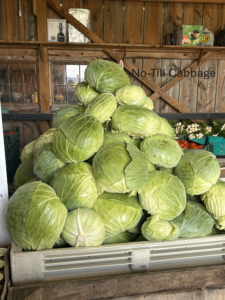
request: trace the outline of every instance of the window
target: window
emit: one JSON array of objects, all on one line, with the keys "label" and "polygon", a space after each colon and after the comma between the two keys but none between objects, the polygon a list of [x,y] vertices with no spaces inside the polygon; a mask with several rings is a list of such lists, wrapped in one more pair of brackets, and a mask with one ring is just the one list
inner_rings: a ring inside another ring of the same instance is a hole
[{"label": "window", "polygon": [[37,76],[37,65],[32,63],[0,63],[0,99],[3,105],[38,105],[38,88],[37,81],[38,83]]},{"label": "window", "polygon": [[87,66],[88,65],[71,65],[53,64],[52,67],[52,84],[53,104],[56,105],[65,105],[78,103],[78,102],[74,95],[75,90],[77,85],[82,81],[84,81],[84,73]]}]

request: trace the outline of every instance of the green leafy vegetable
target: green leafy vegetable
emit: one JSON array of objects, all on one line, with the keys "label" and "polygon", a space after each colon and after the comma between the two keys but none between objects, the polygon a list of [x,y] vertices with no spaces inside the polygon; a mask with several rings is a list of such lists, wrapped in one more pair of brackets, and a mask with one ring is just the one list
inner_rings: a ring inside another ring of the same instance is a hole
[{"label": "green leafy vegetable", "polygon": [[78,101],[81,102],[86,108],[99,94],[96,90],[86,83],[85,82],[81,82],[76,88],[75,92],[75,96]]},{"label": "green leafy vegetable", "polygon": [[14,185],[15,189],[16,189],[23,185],[33,178],[35,177],[35,175],[33,171],[33,157],[32,157],[28,159],[27,159],[19,165],[19,166],[16,171],[14,178]]},{"label": "green leafy vegetable", "polygon": [[127,231],[123,232],[122,232],[116,235],[109,237],[104,240],[103,244],[111,244],[124,243],[133,242],[135,240],[136,236],[136,235],[131,233]]},{"label": "green leafy vegetable", "polygon": [[115,96],[118,103],[122,105],[126,104],[131,105],[136,105],[141,106],[145,105],[147,97],[144,91],[141,87],[133,85],[127,85],[117,90]]},{"label": "green leafy vegetable", "polygon": [[57,130],[57,128],[52,128],[48,130],[37,139],[33,146],[33,155],[35,156],[41,147],[46,143],[51,143],[53,140],[55,134]]},{"label": "green leafy vegetable", "polygon": [[28,159],[31,158],[33,158],[33,151],[32,151],[34,144],[37,141],[35,140],[31,142],[25,146],[21,153],[20,159],[22,163],[23,162]]},{"label": "green leafy vegetable", "polygon": [[85,107],[81,105],[75,104],[74,105],[70,105],[62,108],[57,111],[54,115],[53,118],[53,122],[56,127],[58,127],[69,118],[73,116],[79,115],[85,112]]}]

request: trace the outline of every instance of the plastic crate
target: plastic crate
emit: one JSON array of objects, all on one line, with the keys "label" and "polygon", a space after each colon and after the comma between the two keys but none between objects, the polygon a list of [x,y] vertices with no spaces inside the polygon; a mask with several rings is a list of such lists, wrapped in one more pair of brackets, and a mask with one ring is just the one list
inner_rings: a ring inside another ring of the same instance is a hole
[{"label": "plastic crate", "polygon": [[20,156],[20,140],[19,140],[12,146],[14,147],[6,148],[5,151],[6,160],[9,160],[16,155]]},{"label": "plastic crate", "polygon": [[206,143],[207,139],[205,136],[204,138],[198,139],[190,139],[188,138],[189,141],[193,142],[203,145],[207,144]]},{"label": "plastic crate", "polygon": [[[13,146],[20,138],[20,128],[19,126],[15,126],[13,127],[9,130],[4,130],[4,134],[8,134],[6,135],[4,135],[4,141],[5,149],[13,147]],[[10,135],[9,132],[10,131],[14,131],[17,132],[13,135]]]},{"label": "plastic crate", "polygon": [[209,136],[207,136],[207,144],[213,145],[213,151],[212,153],[217,156],[221,156],[225,155],[225,138],[221,137]]},{"label": "plastic crate", "polygon": [[82,247],[78,248],[72,247],[57,249],[52,249],[41,251],[29,251],[23,252],[21,248],[13,244],[10,252],[11,270],[11,277],[13,285],[20,285],[53,281],[58,281],[83,278],[125,274],[136,272],[141,272],[176,269],[181,268],[225,264],[224,258],[225,244],[225,235],[219,235],[217,236],[208,236],[199,238],[179,239],[175,241],[165,242],[139,242],[120,244],[96,246],[97,247]]}]

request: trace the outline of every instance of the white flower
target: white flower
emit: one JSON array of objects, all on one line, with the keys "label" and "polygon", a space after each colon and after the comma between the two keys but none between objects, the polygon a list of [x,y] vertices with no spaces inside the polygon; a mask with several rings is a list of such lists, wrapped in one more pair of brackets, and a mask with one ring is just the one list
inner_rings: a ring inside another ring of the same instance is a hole
[{"label": "white flower", "polygon": [[191,128],[191,125],[188,125],[187,128]]}]

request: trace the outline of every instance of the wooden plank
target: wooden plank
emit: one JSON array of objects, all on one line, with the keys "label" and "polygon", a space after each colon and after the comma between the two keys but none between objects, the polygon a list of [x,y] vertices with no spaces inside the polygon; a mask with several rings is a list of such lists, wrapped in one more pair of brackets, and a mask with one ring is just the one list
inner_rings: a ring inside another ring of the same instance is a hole
[{"label": "wooden plank", "polygon": [[[161,69],[162,67],[162,60],[160,59],[143,59],[143,68],[142,68],[146,73],[146,78],[151,80],[157,85],[160,87],[161,87],[162,83],[162,79],[161,77],[156,75],[155,72],[153,74],[153,69]],[[160,107],[161,109],[160,103],[161,105],[161,101],[160,99],[156,99],[158,100],[154,101],[154,110],[156,113],[160,113]],[[142,85],[142,89],[145,91],[146,95],[151,97],[151,96],[153,93],[151,89],[144,85]]]},{"label": "wooden plank", "polygon": [[126,1],[125,3],[124,14],[124,42],[129,44],[130,43],[135,43],[142,44],[143,42],[143,9],[144,3],[143,1],[135,3],[133,2]]},{"label": "wooden plank", "polygon": [[[138,69],[139,69],[141,73],[142,69],[142,59],[128,59],[127,61],[129,62]],[[142,84],[136,77],[129,73],[128,72],[128,76],[129,76],[131,80],[131,84],[134,85],[136,85],[140,87],[142,86]]]},{"label": "wooden plank", "polygon": [[[197,111],[198,112],[213,112],[214,110],[216,96],[216,92],[217,72],[218,62],[214,60],[215,61],[208,61],[203,65],[200,67],[199,71],[203,72],[203,77],[199,77],[198,84],[198,88],[199,88],[198,92]],[[211,72],[211,71],[215,72],[215,77],[211,77],[211,76],[207,79],[205,75],[206,73],[204,72]]]},{"label": "wooden plank", "polygon": [[47,41],[47,22],[46,17],[47,13],[46,0],[38,0],[37,3],[37,28],[38,40],[39,42],[42,41],[44,42]]},{"label": "wooden plank", "polygon": [[[198,291],[210,290],[217,289],[225,289],[225,268],[223,264],[218,266],[204,267],[185,269],[139,273],[126,275],[110,276],[105,277],[55,282],[15,287],[13,291],[13,300],[23,300],[27,297],[35,293],[40,289],[42,289],[42,300],[57,300],[61,299],[74,300],[81,300],[114,299],[124,297],[128,299],[133,296],[137,297],[145,295],[152,296],[156,293],[162,292],[167,293]],[[37,300],[39,298],[30,298],[33,300]],[[172,299],[168,297],[163,299]],[[201,298],[205,300],[210,298]]]},{"label": "wooden plank", "polygon": [[[47,8],[47,18],[52,19],[61,19],[60,15],[55,12],[55,11],[48,7]],[[60,5],[62,2],[62,0],[54,0]],[[47,23],[47,20],[46,21]]]},{"label": "wooden plank", "polygon": [[25,40],[28,41],[37,41],[38,37],[37,36],[37,18],[32,12],[32,2],[30,1],[25,1]]},{"label": "wooden plank", "polygon": [[215,45],[216,43],[216,38],[221,28],[222,10],[222,5],[218,5],[206,4],[204,5],[203,24],[205,28],[207,28],[214,33],[215,37],[214,42]]},{"label": "wooden plank", "polygon": [[32,0],[33,9],[33,13],[36,17],[37,13],[37,0]]},{"label": "wooden plank", "polygon": [[18,60],[22,61],[26,60],[33,61],[37,61],[37,50],[35,49],[27,49],[26,53],[25,50],[26,49],[0,49],[0,60],[8,59],[9,60]]},{"label": "wooden plank", "polygon": [[[197,81],[196,77],[191,77],[191,76],[183,79],[180,83],[179,102],[182,105],[192,112],[196,112],[196,108],[198,96],[198,79]],[[182,60],[181,63],[181,68],[182,70],[189,67],[195,61],[191,60]],[[196,69],[196,72],[198,72],[198,69]],[[195,75],[195,73],[192,74]]]},{"label": "wooden plank", "polygon": [[123,27],[124,23],[123,16],[123,1],[120,0],[118,1],[105,0],[104,3],[104,41],[107,43],[123,43],[124,41],[124,31]]},{"label": "wooden plank", "polygon": [[[162,87],[163,90],[166,91],[167,91],[179,82],[185,77],[185,72],[183,71],[190,72],[192,70],[196,70],[199,66],[197,65],[197,61],[184,70],[182,70],[182,76],[179,77],[177,76]],[[216,53],[214,52],[210,52],[206,54],[202,57],[202,58],[200,65],[202,65]],[[156,93],[152,95],[152,99],[153,101],[157,99],[159,97],[157,93]]]},{"label": "wooden plank", "polygon": [[22,16],[18,18],[19,28],[19,40],[24,41],[26,40],[25,35],[25,25],[26,27],[25,18],[25,0],[20,0],[21,10]]},{"label": "wooden plank", "polygon": [[4,5],[4,1],[0,1],[0,29],[1,27],[0,34],[0,40],[5,40],[6,38],[5,34],[6,34],[5,24],[5,20]]},{"label": "wooden plank", "polygon": [[80,2],[80,0],[64,0],[60,1],[62,2],[62,6],[67,12],[69,8],[79,8],[81,7]]},{"label": "wooden plank", "polygon": [[183,4],[181,3],[165,3],[165,12],[163,32],[164,44],[165,44],[166,35],[169,33],[174,33],[176,27],[181,26],[183,23]]},{"label": "wooden plank", "polygon": [[193,25],[202,25],[203,15],[203,4],[184,4],[184,24]]},{"label": "wooden plank", "polygon": [[[139,80],[157,93],[165,100],[180,112],[186,112],[188,113],[189,111],[183,107],[173,98],[167,94],[164,90],[159,87],[152,81],[144,77],[139,77],[137,68],[136,68],[131,64],[127,61],[124,61],[126,70],[127,70],[132,74],[136,76]],[[47,5],[49,6],[61,15],[67,19],[67,21],[77,28],[78,30],[84,34],[94,42],[100,42],[102,43],[103,41],[91,31],[82,24],[76,19],[68,13],[64,11],[61,7],[57,6],[57,5],[54,0],[47,0]],[[103,50],[115,60],[118,60],[118,57],[117,53],[107,48]]]},{"label": "wooden plank", "polygon": [[[206,4],[204,3],[211,4],[225,4],[225,0],[164,0],[161,2],[168,3],[195,3],[193,4],[197,3]],[[140,2],[143,0],[124,0],[126,3],[126,1],[129,2]],[[145,0],[145,2],[159,2],[159,0]],[[112,0],[114,1],[116,0]]]},{"label": "wooden plank", "polygon": [[[61,50],[50,50],[48,51],[49,55],[49,61],[58,60],[56,61],[74,60],[80,60],[78,59],[86,60],[90,59],[93,60],[101,58],[110,58],[109,54],[108,56],[104,51],[79,51]],[[0,51],[0,57],[1,55],[1,49]]]},{"label": "wooden plank", "polygon": [[91,24],[91,28],[92,32],[102,39],[103,39],[103,0],[94,0],[96,1],[88,0],[84,0],[84,8],[89,9],[90,11]]},{"label": "wooden plank", "polygon": [[5,29],[6,31],[5,36],[6,40],[18,40],[19,35],[18,28],[19,28],[18,23],[18,11],[17,0],[1,0],[4,1],[4,6],[5,24]]},{"label": "wooden plank", "polygon": [[164,8],[164,4],[160,2],[161,3],[145,3],[145,8],[144,29],[144,42],[145,44],[154,45],[160,45],[162,44],[163,30],[163,26]]},{"label": "wooden plank", "polygon": [[216,90],[216,99],[215,112],[224,112],[225,110],[225,61],[219,61],[218,64],[218,74]]},{"label": "wooden plank", "polygon": [[[163,69],[165,72],[165,78],[163,74],[162,76],[162,86],[163,86],[168,82],[171,80],[171,76],[174,76],[175,72],[179,71],[181,70],[180,65],[181,65],[181,61],[179,60],[170,60],[166,59],[168,60],[162,60],[162,63]],[[165,102],[166,101],[161,100],[160,114],[161,113],[174,113],[177,111]],[[179,102],[179,84],[177,84],[168,90],[168,94]],[[175,71],[170,71],[170,70],[174,70]]]}]

